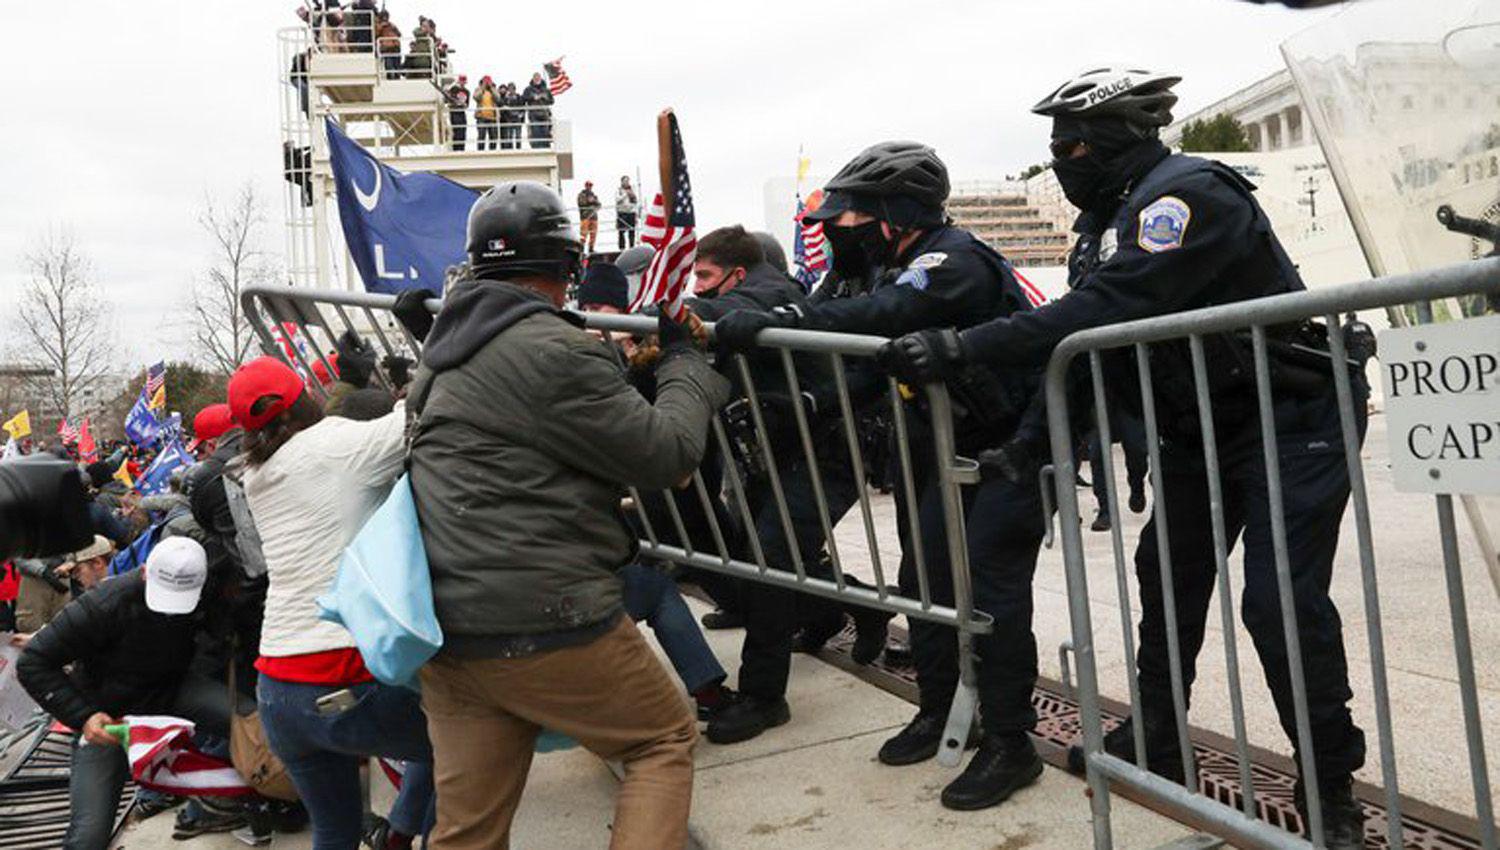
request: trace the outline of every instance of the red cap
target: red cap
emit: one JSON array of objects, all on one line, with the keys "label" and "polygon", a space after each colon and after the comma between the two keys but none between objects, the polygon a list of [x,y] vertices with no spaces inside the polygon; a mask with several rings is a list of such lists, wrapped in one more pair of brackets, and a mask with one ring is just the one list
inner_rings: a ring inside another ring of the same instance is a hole
[{"label": "red cap", "polygon": [[[234,420],[248,430],[258,430],[286,410],[301,396],[305,389],[302,379],[278,358],[263,356],[241,366],[230,379],[228,386],[228,404]],[[251,412],[256,403],[264,397],[275,397],[258,415]]]},{"label": "red cap", "polygon": [[[311,361],[311,368],[314,376],[325,388],[333,382],[329,376],[328,369],[320,358]],[[332,369],[335,379],[339,374],[338,356],[336,352],[328,355],[327,360]]]},{"label": "red cap", "polygon": [[193,432],[195,441],[209,440],[218,438],[235,426],[234,418],[227,403],[216,403],[205,407],[193,418]]}]

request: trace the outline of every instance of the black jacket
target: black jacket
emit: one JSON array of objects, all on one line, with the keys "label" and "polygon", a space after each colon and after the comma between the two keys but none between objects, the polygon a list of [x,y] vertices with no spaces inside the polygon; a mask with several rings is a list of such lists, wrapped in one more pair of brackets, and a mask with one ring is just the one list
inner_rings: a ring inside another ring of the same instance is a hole
[{"label": "black jacket", "polygon": [[59,721],[78,730],[93,713],[103,712],[117,717],[125,713],[146,714],[167,712],[194,656],[198,618],[193,615],[169,616],[150,611],[146,606],[144,576],[140,570],[108,580],[67,605],[49,625],[34,635],[17,662],[18,680],[37,703]]}]

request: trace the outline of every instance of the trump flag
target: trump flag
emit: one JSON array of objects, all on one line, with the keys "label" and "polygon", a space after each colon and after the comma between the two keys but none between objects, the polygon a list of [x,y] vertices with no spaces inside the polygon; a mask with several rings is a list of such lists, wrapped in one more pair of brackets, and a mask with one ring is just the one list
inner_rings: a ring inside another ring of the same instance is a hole
[{"label": "trump flag", "polygon": [[383,164],[353,140],[349,139],[330,118],[326,123],[330,160],[337,193],[339,215],[348,250],[367,291],[391,294],[412,288],[442,292],[446,268],[466,260],[465,233],[468,213],[479,193],[439,175],[428,173],[404,173]]}]

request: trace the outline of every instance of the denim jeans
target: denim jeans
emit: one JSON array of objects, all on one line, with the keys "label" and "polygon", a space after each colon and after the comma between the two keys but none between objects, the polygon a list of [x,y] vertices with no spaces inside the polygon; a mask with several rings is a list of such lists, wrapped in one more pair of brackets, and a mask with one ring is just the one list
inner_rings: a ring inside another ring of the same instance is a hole
[{"label": "denim jeans", "polygon": [[[70,820],[63,845],[68,850],[102,850],[107,847],[112,834],[122,789],[129,776],[129,768],[124,748],[117,745],[98,745],[86,743],[80,739],[75,740],[69,781]],[[228,691],[224,683],[191,675],[184,679],[170,709],[154,713],[182,717],[192,721],[206,733],[227,736],[230,713]]]},{"label": "denim jeans", "polygon": [[697,622],[683,600],[674,580],[658,569],[633,562],[621,569],[619,573],[623,583],[624,605],[633,620],[647,622],[678,675],[690,693],[725,679],[727,675],[708,645]]},{"label": "denim jeans", "polygon": [[[270,746],[285,765],[313,823],[313,850],[355,850],[360,845],[363,809],[359,770],[362,761],[375,755],[411,762],[390,816],[393,826],[403,832],[420,833],[430,821],[433,797],[431,777],[432,752],[418,694],[408,689],[371,682],[348,686],[356,701],[349,709],[327,717],[318,713],[316,700],[342,687],[285,682],[261,675],[257,690],[260,715]],[[420,763],[414,776],[410,770]]]}]

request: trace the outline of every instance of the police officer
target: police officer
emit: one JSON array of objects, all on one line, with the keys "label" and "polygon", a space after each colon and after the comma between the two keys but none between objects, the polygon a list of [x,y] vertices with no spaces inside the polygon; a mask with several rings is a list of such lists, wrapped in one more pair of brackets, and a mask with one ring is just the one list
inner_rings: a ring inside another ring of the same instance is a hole
[{"label": "police officer", "polygon": [[[947,223],[944,207],[950,188],[946,168],[931,148],[912,142],[886,142],[862,151],[828,183],[825,204],[810,217],[823,222],[832,250],[835,281],[824,285],[849,296],[815,300],[799,310],[730,313],[714,328],[721,345],[744,349],[764,327],[790,327],[893,336],[926,328],[970,325],[1027,310],[1030,304],[1003,257],[970,234]],[[1031,631],[1033,570],[1044,527],[1036,482],[1014,482],[999,477],[965,490],[975,607],[994,616],[995,630],[976,641],[982,722],[985,735],[966,771],[941,792],[944,806],[971,810],[995,805],[1038,777],[1043,768],[1028,734],[1037,720],[1030,701],[1037,671],[1035,640]],[[955,630],[913,619],[910,631],[920,693],[919,714],[881,748],[878,758],[889,765],[913,764],[936,754],[960,676]],[[997,374],[983,367],[957,372],[949,382],[969,413],[956,429],[960,450],[970,454],[1008,438],[1034,386],[1035,369]],[[919,516],[933,602],[953,603],[939,485],[928,464],[920,464],[924,472],[916,505],[900,505]],[[919,587],[909,542],[903,540],[901,591],[915,597]],[[931,443],[912,446],[913,458],[931,457]],[[923,416],[910,417],[920,432]]]},{"label": "police officer", "polygon": [[[1041,365],[1061,339],[1083,328],[1304,289],[1244,178],[1218,162],[1169,153],[1156,136],[1169,122],[1176,76],[1107,68],[1071,79],[1035,106],[1033,111],[1052,118],[1052,167],[1068,199],[1081,210],[1071,267],[1075,286],[1067,295],[1034,311],[1005,317],[965,330],[927,331],[897,340],[890,348],[894,372],[912,379],[936,378],[972,361],[1007,367]],[[1312,370],[1280,357],[1272,362],[1289,556],[1327,847],[1362,847],[1362,814],[1351,793],[1351,774],[1364,763],[1365,741],[1349,712],[1350,691],[1339,615],[1328,593],[1340,522],[1350,490],[1329,363]],[[1262,450],[1248,341],[1222,335],[1205,339],[1229,541],[1244,532],[1245,582],[1241,613],[1258,652],[1285,733],[1296,743],[1291,681],[1278,599]],[[1191,685],[1215,578],[1215,558],[1191,367],[1185,341],[1152,346],[1151,362],[1161,441],[1162,475],[1184,676]],[[1183,781],[1171,695],[1155,519],[1142,532],[1135,559],[1142,598],[1138,668],[1148,766],[1164,776]],[[1107,752],[1134,761],[1133,731],[1128,723],[1106,737]],[[1107,370],[1126,381],[1136,372],[1127,350],[1106,353]],[[1276,336],[1295,333],[1304,344],[1327,331],[1308,324],[1289,331],[1272,330],[1271,351],[1284,351]],[[1120,393],[1117,402],[1140,401],[1137,391]],[[1363,434],[1364,404],[1355,404]]]}]

